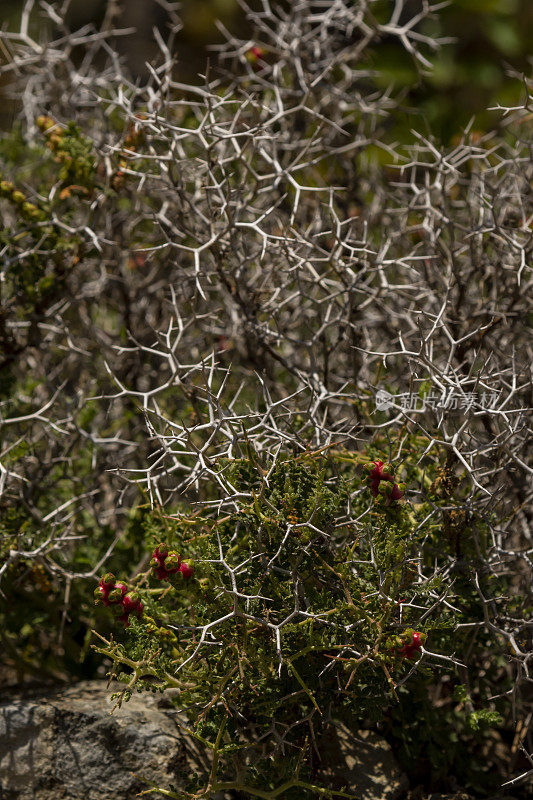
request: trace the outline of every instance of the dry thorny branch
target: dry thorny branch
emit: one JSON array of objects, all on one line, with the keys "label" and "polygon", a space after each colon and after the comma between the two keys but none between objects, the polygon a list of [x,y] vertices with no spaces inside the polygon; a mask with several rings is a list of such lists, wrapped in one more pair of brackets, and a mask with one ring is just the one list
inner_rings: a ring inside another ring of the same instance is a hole
[{"label": "dry thorny branch", "polygon": [[[90,141],[97,173],[93,189],[70,206],[57,205],[62,180],[53,183],[46,198],[54,228],[77,247],[60,297],[21,318],[9,293],[2,295],[0,317],[3,369],[12,371],[18,396],[2,398],[1,490],[5,507],[19,502],[38,525],[10,542],[0,577],[14,561],[36,559],[69,589],[72,580],[97,576],[122,535],[122,517],[142,487],[152,503],[165,506],[184,499],[223,514],[235,511],[240,494],[217,467],[221,458],[241,455],[244,440],[274,467],[278,453],[342,446],[357,452],[378,433],[418,432],[428,440],[420,461],[435,448],[447,451],[449,464],[465,472],[471,484],[465,507],[485,513],[503,500],[506,512],[493,531],[486,568],[495,574],[512,573],[526,586],[532,567],[530,432],[531,383],[530,304],[533,212],[531,206],[531,83],[525,80],[524,105],[504,111],[494,131],[478,134],[468,130],[448,148],[415,131],[410,145],[398,145],[387,135],[398,101],[391,90],[378,90],[365,55],[386,36],[398,38],[422,71],[430,66],[430,52],[446,43],[426,37],[420,24],[442,6],[424,1],[417,16],[406,19],[406,2],[395,0],[387,24],[374,19],[371,1],[295,2],[286,11],[265,0],[257,12],[241,3],[255,28],[253,41],[238,41],[230,35],[201,85],[185,85],[175,80],[173,38],[180,26],[176,4],[162,1],[172,32],[169,41],[154,30],[162,54],[159,63],[147,65],[146,81],[133,83],[112,46],[119,29],[69,31],[63,21],[68,5],[28,1],[18,32],[2,32],[3,73],[18,104],[25,137],[39,142],[36,119],[46,113],[61,127],[73,120]],[[89,569],[75,569],[62,557],[82,536],[76,524],[83,509],[113,530],[113,538]],[[531,683],[531,650],[515,638],[531,621],[499,617],[498,632],[509,642],[517,703],[523,683]],[[25,241],[2,249],[7,269],[21,269],[30,252]],[[53,505],[58,468],[71,474],[73,495]],[[237,586],[241,569],[229,568],[220,549],[220,564],[229,569],[235,598],[246,599]],[[482,597],[487,617],[471,627],[495,626],[491,597]],[[33,252],[44,261],[64,257],[36,241]],[[90,468],[83,474],[76,454],[85,446],[90,454]],[[391,442],[391,460],[402,461],[402,436]],[[376,410],[377,389],[387,391],[388,409]],[[198,650],[222,620],[201,629]],[[14,462],[8,455],[23,442],[30,447]],[[129,125],[139,140],[130,147],[123,131]],[[203,486],[215,483],[218,498],[208,500]],[[261,47],[262,57],[250,61],[250,46]],[[426,402],[404,402],[424,389]],[[305,614],[295,593],[294,616]],[[277,637],[286,620],[271,626]]]}]

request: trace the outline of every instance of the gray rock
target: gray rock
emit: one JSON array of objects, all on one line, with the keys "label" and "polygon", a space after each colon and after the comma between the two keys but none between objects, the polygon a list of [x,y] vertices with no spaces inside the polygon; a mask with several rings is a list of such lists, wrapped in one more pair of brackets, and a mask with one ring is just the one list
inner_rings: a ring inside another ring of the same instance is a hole
[{"label": "gray rock", "polygon": [[[162,787],[183,786],[182,770],[188,775],[196,771],[205,779],[210,767],[205,753],[180,727],[186,720],[159,695],[135,695],[111,716],[110,691],[103,682],[86,682],[32,695],[27,693],[0,705],[0,800],[133,800],[140,791],[148,789],[143,777]],[[351,731],[348,723],[335,721],[319,744],[322,759],[315,782],[332,789],[346,788],[358,800],[395,800],[407,786],[387,743],[372,731]],[[153,800],[161,795],[153,793],[145,796]]]},{"label": "gray rock", "polygon": [[[426,800],[475,800],[472,796],[463,792],[456,792],[452,794],[447,794],[433,793],[426,798]],[[507,795],[494,795],[486,799],[489,800],[515,800],[517,799]]]},{"label": "gray rock", "polygon": [[[154,781],[158,786],[184,785],[179,770],[186,769],[189,775],[194,770],[205,774],[208,766],[196,743],[181,730],[179,723],[184,721],[175,710],[158,708],[160,695],[135,695],[111,716],[110,692],[102,682],[87,682],[49,692],[45,695],[15,699],[0,705],[0,800],[101,800],[109,796],[116,800],[129,800],[148,787],[141,777]],[[153,793],[150,797],[162,797]]]},{"label": "gray rock", "polygon": [[329,731],[321,738],[319,745],[322,764],[317,776],[317,782],[329,789],[345,790],[361,800],[395,800],[407,789],[407,779],[401,772],[389,745],[376,733],[366,730],[352,731],[347,723],[336,720],[331,726]]},{"label": "gray rock", "polygon": [[447,794],[433,793],[426,798],[426,800],[474,800],[471,796],[461,792],[456,792],[452,794]]}]

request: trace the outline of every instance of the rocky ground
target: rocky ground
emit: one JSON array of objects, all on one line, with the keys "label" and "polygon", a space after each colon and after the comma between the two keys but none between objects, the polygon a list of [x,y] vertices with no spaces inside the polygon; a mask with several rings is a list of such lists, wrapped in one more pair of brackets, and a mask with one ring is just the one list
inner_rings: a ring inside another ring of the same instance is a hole
[{"label": "rocky ground", "polygon": [[[135,696],[111,715],[110,691],[104,682],[92,681],[59,688],[26,690],[23,695],[14,694],[0,705],[0,800],[100,800],[104,796],[119,800],[132,800],[152,781],[163,787],[183,785],[183,773],[206,773],[209,765],[194,741],[183,729],[184,718],[160,695]],[[321,747],[327,767],[323,769],[321,780],[332,788],[353,787],[362,800],[399,800],[408,796],[408,786],[387,743],[372,731],[351,732],[345,724],[339,722],[333,733],[324,739]],[[433,795],[426,800],[467,800],[466,795]]]}]

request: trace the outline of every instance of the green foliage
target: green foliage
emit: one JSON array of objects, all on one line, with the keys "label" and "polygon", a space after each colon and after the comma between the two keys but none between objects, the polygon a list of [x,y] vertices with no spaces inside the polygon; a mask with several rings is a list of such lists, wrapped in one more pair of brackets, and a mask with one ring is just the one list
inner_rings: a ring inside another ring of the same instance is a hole
[{"label": "green foliage", "polygon": [[[115,641],[105,640],[94,648],[114,662],[113,672],[127,685],[117,700],[127,699],[133,690],[179,688],[178,706],[188,714],[195,737],[218,753],[217,785],[239,785],[232,763],[255,764],[244,783],[276,790],[296,770],[292,759],[277,751],[274,729],[290,753],[299,752],[299,774],[313,776],[313,756],[307,744],[312,729],[317,735],[329,713],[347,712],[355,725],[394,721],[393,732],[407,758],[429,758],[434,783],[455,760],[466,741],[501,723],[500,714],[486,701],[474,709],[464,687],[458,686],[455,697],[466,711],[438,715],[438,732],[431,696],[444,671],[456,671],[466,656],[468,635],[457,634],[461,619],[482,619],[483,610],[473,584],[476,556],[464,554],[462,577],[443,589],[440,573],[451,558],[442,533],[450,497],[446,490],[439,516],[428,522],[444,470],[435,462],[427,462],[424,473],[433,488],[424,502],[379,506],[361,481],[364,455],[334,449],[327,454],[307,452],[295,457],[279,457],[270,467],[256,456],[221,461],[220,472],[241,497],[234,512],[218,518],[207,510],[172,514],[140,508],[130,523],[150,550],[164,540],[167,549],[195,559],[195,577],[188,583],[178,574],[159,582],[149,570],[138,574],[132,584],[142,597],[146,613]],[[422,633],[426,655],[416,649],[406,658],[399,653],[417,630]],[[418,558],[433,564],[433,577],[421,580],[415,570]],[[489,644],[481,641],[468,652],[472,670]],[[407,461],[402,467],[411,480],[423,477],[420,468]],[[348,519],[366,513],[368,520],[362,532]],[[463,777],[477,787],[474,763]],[[419,446],[418,438],[404,442],[406,450]],[[443,748],[441,743],[450,736],[458,746]],[[384,454],[373,447],[373,457]]]}]

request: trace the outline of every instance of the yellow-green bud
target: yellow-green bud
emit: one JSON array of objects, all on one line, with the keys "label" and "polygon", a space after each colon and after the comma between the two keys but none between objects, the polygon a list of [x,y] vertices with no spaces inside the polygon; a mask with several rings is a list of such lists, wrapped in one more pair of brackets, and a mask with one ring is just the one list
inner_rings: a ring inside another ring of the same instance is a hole
[{"label": "yellow-green bud", "polygon": [[179,567],[181,562],[180,556],[174,552],[169,552],[165,559],[165,568],[168,570]]},{"label": "yellow-green bud", "polygon": [[105,590],[100,586],[94,590],[94,593],[95,603],[100,604],[103,600],[105,596]]},{"label": "yellow-green bud", "polygon": [[17,204],[22,204],[26,201],[26,197],[23,193],[18,190],[16,190],[12,192],[12,200]]},{"label": "yellow-green bud", "polygon": [[40,130],[45,131],[54,126],[54,122],[49,116],[45,115],[40,115],[36,120],[36,125]]},{"label": "yellow-green bud", "polygon": [[0,194],[3,196],[8,196],[12,194],[14,190],[14,185],[9,181],[2,180],[0,183]]},{"label": "yellow-green bud", "polygon": [[26,215],[30,216],[34,216],[36,211],[38,211],[37,207],[33,204],[29,202],[24,202],[22,205],[22,210]]}]

